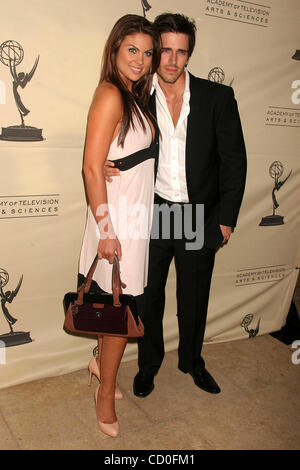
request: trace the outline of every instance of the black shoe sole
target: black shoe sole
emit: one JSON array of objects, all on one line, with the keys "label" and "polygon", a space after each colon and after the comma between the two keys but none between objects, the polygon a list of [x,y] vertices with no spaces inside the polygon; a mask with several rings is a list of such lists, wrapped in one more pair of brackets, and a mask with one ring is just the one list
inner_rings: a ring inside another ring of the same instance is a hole
[{"label": "black shoe sole", "polygon": [[153,390],[154,388],[154,384],[152,384],[151,388],[147,390],[147,391],[143,393],[139,392],[139,393],[135,390],[135,386],[133,389],[134,395],[139,398],[144,398],[148,396]]},{"label": "black shoe sole", "polygon": [[192,375],[192,377],[196,386],[202,390],[208,393],[215,394],[217,394],[221,392],[221,390],[217,384],[209,386],[206,384],[199,383],[196,378]]},{"label": "black shoe sole", "polygon": [[217,394],[221,392],[221,390],[219,389],[208,389],[204,388],[199,385],[195,383],[196,386],[202,390],[208,393],[213,394]]}]

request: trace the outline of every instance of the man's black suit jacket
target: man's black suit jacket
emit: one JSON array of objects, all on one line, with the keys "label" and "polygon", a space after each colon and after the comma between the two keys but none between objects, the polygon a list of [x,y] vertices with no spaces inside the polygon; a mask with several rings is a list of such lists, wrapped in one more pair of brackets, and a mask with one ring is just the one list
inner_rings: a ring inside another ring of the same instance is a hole
[{"label": "man's black suit jacket", "polygon": [[[223,238],[220,228],[220,224],[232,227],[236,226],[237,219],[244,192],[246,173],[246,154],[242,129],[237,105],[232,87],[198,78],[190,74],[190,111],[187,123],[186,152],[186,177],[189,200],[190,204],[204,204],[205,221],[204,228],[204,246],[215,249],[221,244]],[[156,116],[155,93],[153,93],[150,103],[150,109]],[[155,176],[156,175],[158,162],[156,162]]]}]

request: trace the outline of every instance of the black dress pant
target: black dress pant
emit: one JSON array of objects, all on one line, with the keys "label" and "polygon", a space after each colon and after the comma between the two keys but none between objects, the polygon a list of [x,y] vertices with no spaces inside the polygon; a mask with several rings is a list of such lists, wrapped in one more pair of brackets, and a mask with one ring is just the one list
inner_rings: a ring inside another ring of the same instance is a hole
[{"label": "black dress pant", "polygon": [[186,240],[184,235],[180,238],[174,237],[176,218],[171,218],[171,232],[169,238],[162,238],[161,232],[159,238],[151,238],[150,242],[148,284],[143,295],[136,298],[139,312],[145,327],[145,337],[138,339],[139,359],[139,369],[145,373],[156,374],[160,367],[164,357],[163,319],[165,304],[165,288],[171,261],[175,260],[177,286],[176,290],[177,296],[177,312],[179,332],[179,338],[178,355],[179,359],[178,368],[185,373],[200,370],[206,366],[201,354],[206,322],[210,286],[215,257],[215,250],[204,247],[196,250],[186,249]]}]

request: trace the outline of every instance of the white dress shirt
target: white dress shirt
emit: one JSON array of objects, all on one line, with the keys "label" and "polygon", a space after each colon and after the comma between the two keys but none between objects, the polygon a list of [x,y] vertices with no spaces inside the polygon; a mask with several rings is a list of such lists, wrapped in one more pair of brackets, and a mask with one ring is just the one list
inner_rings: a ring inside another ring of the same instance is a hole
[{"label": "white dress shirt", "polygon": [[174,126],[168,107],[165,95],[159,85],[156,73],[153,78],[153,87],[156,91],[156,107],[157,119],[161,135],[160,136],[159,159],[155,187],[155,192],[161,197],[167,200],[175,202],[188,202],[188,195],[186,179],[185,160],[186,137],[187,127],[187,120],[190,109],[189,101],[190,97],[189,74],[185,71],[185,86],[180,115],[176,127]]}]

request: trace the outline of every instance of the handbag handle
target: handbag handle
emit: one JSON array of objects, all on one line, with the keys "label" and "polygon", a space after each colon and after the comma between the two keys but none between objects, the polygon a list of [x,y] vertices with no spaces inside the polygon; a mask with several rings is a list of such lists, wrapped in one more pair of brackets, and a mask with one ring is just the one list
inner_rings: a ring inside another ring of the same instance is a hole
[{"label": "handbag handle", "polygon": [[[116,253],[113,260],[112,273],[112,285],[113,301],[113,305],[117,307],[122,306],[119,299],[119,295],[122,294],[122,287],[124,288],[127,286],[121,281],[119,263]],[[83,297],[84,293],[88,293],[90,288],[94,272],[97,266],[98,260],[98,255],[96,255],[87,274],[86,278],[83,284],[79,287],[78,291],[78,295],[77,304],[82,306],[83,302]]]}]

